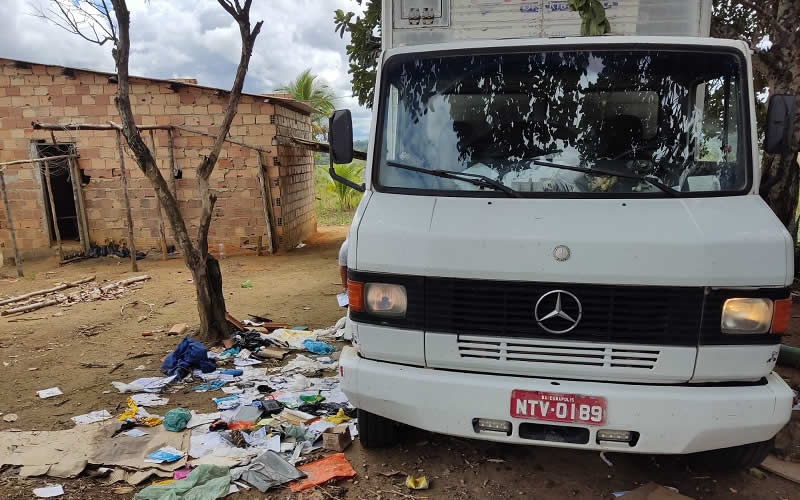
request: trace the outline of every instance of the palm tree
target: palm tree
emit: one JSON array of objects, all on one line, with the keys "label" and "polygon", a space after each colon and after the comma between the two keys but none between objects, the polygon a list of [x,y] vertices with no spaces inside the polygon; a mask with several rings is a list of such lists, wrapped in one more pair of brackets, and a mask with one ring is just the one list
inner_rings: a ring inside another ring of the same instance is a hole
[{"label": "palm tree", "polygon": [[290,94],[296,100],[310,102],[311,106],[317,110],[317,113],[312,114],[312,129],[315,136],[323,136],[324,140],[327,140],[327,119],[334,109],[333,101],[334,97],[333,93],[328,85],[322,81],[318,79],[318,75],[312,74],[310,67],[302,72],[292,81],[278,88],[277,91]]}]

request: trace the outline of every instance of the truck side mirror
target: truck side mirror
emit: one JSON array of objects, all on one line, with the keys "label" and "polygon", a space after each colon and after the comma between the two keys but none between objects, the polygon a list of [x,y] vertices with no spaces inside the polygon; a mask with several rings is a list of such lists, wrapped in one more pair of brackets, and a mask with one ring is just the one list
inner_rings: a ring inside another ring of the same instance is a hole
[{"label": "truck side mirror", "polygon": [[795,95],[777,94],[770,97],[768,106],[765,130],[764,151],[769,154],[784,154],[791,151],[791,144],[795,103]]},{"label": "truck side mirror", "polygon": [[331,116],[329,120],[329,132],[330,154],[334,163],[339,164],[346,164],[352,162],[353,158],[353,141],[352,120],[350,110],[336,110]]},{"label": "truck side mirror", "polygon": [[328,132],[329,142],[329,157],[330,161],[329,172],[332,179],[353,189],[360,192],[364,192],[366,188],[364,184],[357,184],[348,179],[341,176],[335,171],[334,164],[346,164],[353,161],[353,137],[351,111],[347,110],[336,110],[329,119],[329,128]]}]

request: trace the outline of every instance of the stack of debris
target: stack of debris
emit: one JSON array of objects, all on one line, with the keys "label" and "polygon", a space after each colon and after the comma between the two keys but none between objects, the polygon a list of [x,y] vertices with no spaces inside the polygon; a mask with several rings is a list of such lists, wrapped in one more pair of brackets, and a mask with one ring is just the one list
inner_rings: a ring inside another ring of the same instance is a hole
[{"label": "stack of debris", "polygon": [[[77,425],[72,430],[47,432],[0,432],[0,465],[18,465],[22,476],[76,477],[88,469],[94,475],[104,475],[108,484],[123,481],[135,486],[153,477],[158,480],[137,493],[135,499],[165,499],[179,491],[208,498],[219,498],[237,490],[255,488],[262,492],[284,484],[296,492],[338,478],[354,477],[355,473],[342,452],[358,434],[356,411],[340,388],[336,347],[326,342],[343,336],[344,318],[331,329],[309,331],[300,327],[276,329],[269,333],[248,329],[236,333],[233,347],[220,352],[207,351],[203,344],[187,336],[162,362],[163,377],[146,377],[127,382],[111,382],[120,394],[127,394],[126,410],[114,418],[106,409],[73,418]],[[152,412],[189,387],[195,392],[206,392],[218,410],[207,414],[176,407],[162,416]],[[292,350],[297,355],[284,366],[260,367],[267,361],[288,355]]]}]

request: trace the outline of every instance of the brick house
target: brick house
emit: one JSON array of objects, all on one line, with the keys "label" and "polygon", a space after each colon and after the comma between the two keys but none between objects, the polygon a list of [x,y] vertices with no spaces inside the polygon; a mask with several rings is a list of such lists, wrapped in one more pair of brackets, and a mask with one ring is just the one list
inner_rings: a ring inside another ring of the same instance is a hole
[{"label": "brick house", "polygon": [[[117,87],[115,74],[0,58],[0,162],[76,153],[80,180],[72,179],[66,160],[8,166],[4,173],[17,242],[21,255],[50,254],[55,243],[54,224],[58,225],[64,242],[77,241],[86,249],[87,243],[124,242],[128,236],[115,130],[42,130],[33,129],[32,122],[59,124],[106,124],[120,121],[114,102]],[[286,96],[243,94],[228,137],[252,148],[226,142],[209,183],[218,196],[209,236],[210,248],[251,246],[261,237],[271,234],[276,248],[290,249],[316,231],[313,154],[293,139],[311,139],[311,107]],[[165,126],[152,132],[157,160],[164,178],[172,182],[191,237],[195,236],[200,213],[195,171],[201,157],[209,152],[215,138],[199,133],[216,134],[229,95],[226,90],[201,86],[191,79],[171,80],[131,77],[131,102],[139,126]],[[158,248],[160,241],[159,220],[155,193],[126,148],[125,159],[136,249]],[[0,263],[13,255],[5,213],[0,209]],[[56,217],[52,218],[43,169],[50,169]],[[142,131],[143,139],[150,145],[150,131]],[[167,242],[174,241],[167,223]],[[173,140],[171,169],[169,134]]]}]

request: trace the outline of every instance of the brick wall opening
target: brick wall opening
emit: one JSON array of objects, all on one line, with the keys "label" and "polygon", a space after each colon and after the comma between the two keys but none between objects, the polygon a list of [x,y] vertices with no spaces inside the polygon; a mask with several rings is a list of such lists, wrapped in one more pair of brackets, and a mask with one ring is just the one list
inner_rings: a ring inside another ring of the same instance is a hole
[{"label": "brick wall opening", "polygon": [[[43,190],[43,198],[47,201],[48,205],[46,212],[51,242],[56,240],[54,224],[57,224],[62,240],[80,240],[77,218],[77,211],[74,201],[72,183],[67,159],[59,159],[40,164],[41,185]],[[72,144],[36,144],[38,155],[43,158],[53,156],[66,155],[72,153],[73,149]],[[46,189],[45,168],[49,170],[56,215],[56,220],[52,221],[52,214],[49,208],[49,199]]]}]

